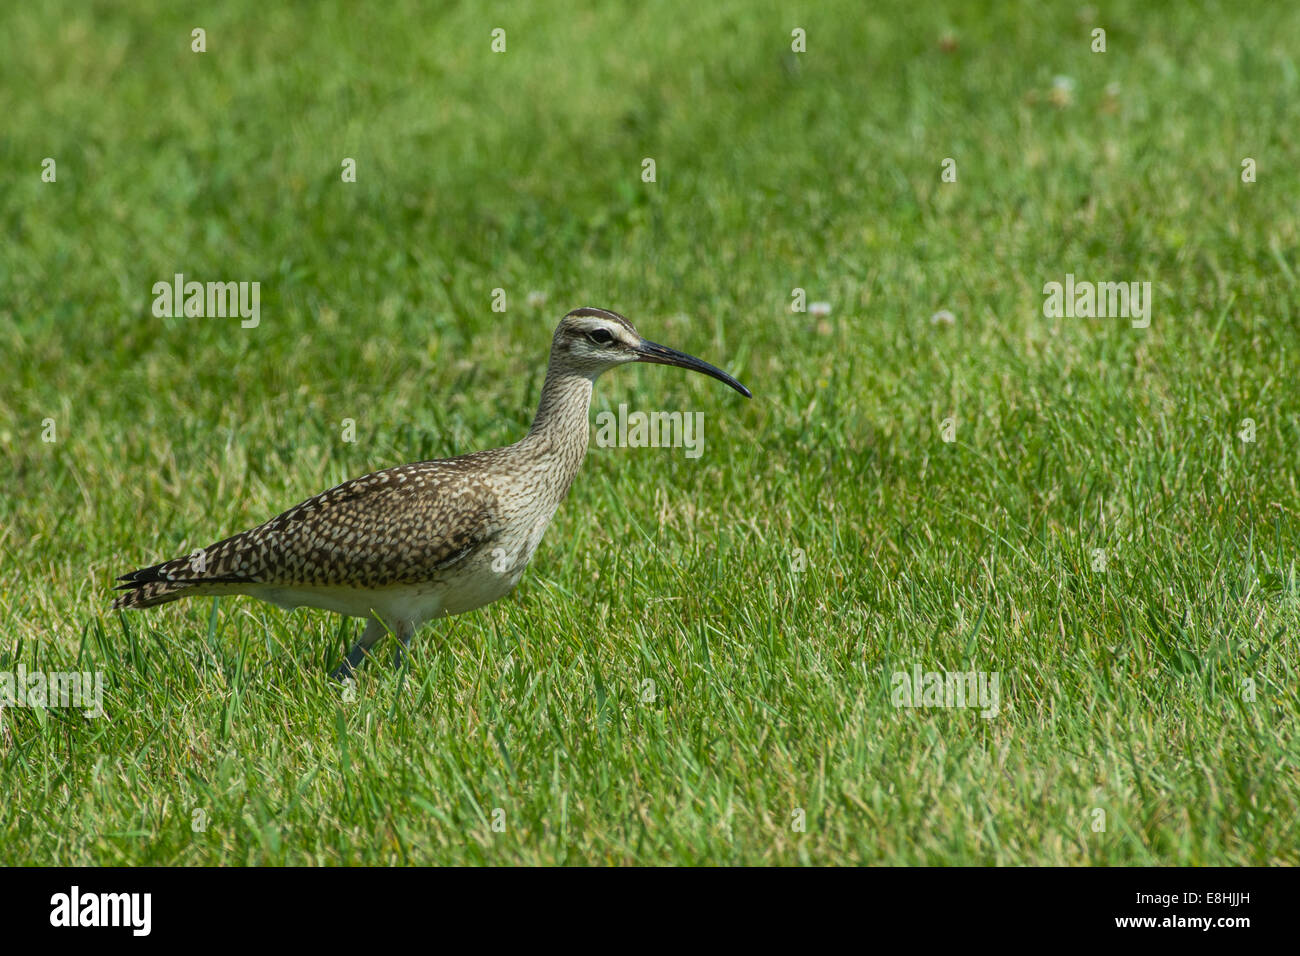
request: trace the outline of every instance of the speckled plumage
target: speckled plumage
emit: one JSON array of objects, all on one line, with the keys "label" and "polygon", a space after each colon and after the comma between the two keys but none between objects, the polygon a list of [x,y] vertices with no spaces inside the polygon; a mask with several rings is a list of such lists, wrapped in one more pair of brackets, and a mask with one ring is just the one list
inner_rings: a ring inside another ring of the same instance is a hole
[{"label": "speckled plumage", "polygon": [[426,581],[433,571],[454,563],[472,549],[501,533],[498,500],[481,473],[505,456],[501,449],[444,460],[414,463],[366,475],[327,490],[252,529],[217,542],[192,554],[130,573],[121,579],[134,589],[118,598],[114,607],[148,606],[188,596],[200,585],[326,586],[340,583],[361,588],[380,588]]},{"label": "speckled plumage", "polygon": [[[557,327],[538,411],[528,435],[513,445],[447,459],[408,464],[353,479],[309,499],[258,526],[187,555],[124,575],[113,608],[144,608],[192,596],[245,593],[287,607],[309,605],[371,620],[348,660],[347,674],[387,629],[407,642],[416,627],[432,618],[469,611],[512,591],[533,555],[556,508],[565,497],[587,451],[589,406],[594,379],[604,370],[627,361],[667,362],[663,354],[680,355],[642,340],[627,320],[613,312],[586,308],[569,313]],[[691,359],[697,369],[728,379],[724,373]],[[592,337],[609,334],[611,342],[597,344]]]}]

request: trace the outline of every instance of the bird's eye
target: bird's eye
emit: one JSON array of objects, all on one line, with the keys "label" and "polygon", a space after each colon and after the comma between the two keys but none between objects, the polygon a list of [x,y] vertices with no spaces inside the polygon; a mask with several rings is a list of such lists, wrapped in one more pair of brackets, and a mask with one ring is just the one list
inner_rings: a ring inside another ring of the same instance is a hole
[{"label": "bird's eye", "polygon": [[605,329],[596,329],[587,333],[587,338],[595,344],[606,345],[613,341],[613,336],[611,332]]}]

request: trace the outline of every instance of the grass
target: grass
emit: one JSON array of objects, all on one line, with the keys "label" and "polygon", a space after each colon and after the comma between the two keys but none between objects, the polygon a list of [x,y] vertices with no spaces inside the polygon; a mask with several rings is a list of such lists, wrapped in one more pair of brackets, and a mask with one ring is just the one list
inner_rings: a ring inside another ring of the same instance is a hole
[{"label": "grass", "polygon": [[[0,382],[0,669],[102,671],[105,719],[58,708],[6,708],[0,716],[0,862],[80,864],[600,863],[753,864],[1296,864],[1300,842],[1297,541],[1300,110],[1294,5],[1105,3],[1094,14],[1066,5],[681,3],[520,7],[505,4],[113,5],[54,1],[0,13],[0,347],[7,358]],[[594,407],[703,411],[706,451],[594,447],[521,585],[507,600],[421,631],[408,670],[371,665],[348,700],[326,678],[354,631],[323,611],[284,612],[246,599],[199,600],[123,617],[107,609],[114,575],[197,548],[367,470],[513,442],[530,422],[554,322],[584,303],[621,310],[648,336],[728,368],[756,393],[749,403],[710,379],[655,367],[620,369],[598,382]],[[261,321],[153,317],[151,286],[179,271],[191,279],[261,282]],[[1119,318],[1044,318],[1042,286],[1065,277],[1153,283],[1150,328]],[[914,669],[999,674],[1001,712],[893,707],[890,675]],[[831,313],[792,313],[796,286]],[[1094,25],[1108,29],[1105,54],[1089,50]],[[207,53],[190,52],[193,27],[207,29]],[[57,160],[57,183],[41,183],[42,158]],[[507,29],[507,52],[490,51],[492,28]],[[807,53],[790,52],[793,28],[807,30]],[[343,158],[357,159],[357,182],[340,181]],[[1241,182],[1242,158],[1257,160],[1257,182]],[[641,182],[642,158],[656,159],[657,182]]]}]

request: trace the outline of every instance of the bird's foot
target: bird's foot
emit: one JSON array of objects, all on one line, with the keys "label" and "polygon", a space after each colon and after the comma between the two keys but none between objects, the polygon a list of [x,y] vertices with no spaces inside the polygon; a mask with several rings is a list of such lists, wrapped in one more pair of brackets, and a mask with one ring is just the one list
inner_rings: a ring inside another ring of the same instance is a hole
[{"label": "bird's foot", "polygon": [[408,624],[399,627],[396,633],[399,643],[394,656],[394,665],[395,669],[400,669],[406,659],[406,652],[408,649],[414,633],[414,628]]},{"label": "bird's foot", "polygon": [[354,678],[355,670],[349,661],[345,661],[330,673],[331,679],[342,684]]},{"label": "bird's foot", "polygon": [[394,655],[394,669],[401,669],[408,660],[407,652],[409,649],[409,638],[402,641],[396,649]]},{"label": "bird's foot", "polygon": [[337,681],[344,682],[355,677],[355,672],[368,655],[366,646],[363,646],[362,642],[358,642],[351,648],[343,662],[331,673],[331,677]]}]

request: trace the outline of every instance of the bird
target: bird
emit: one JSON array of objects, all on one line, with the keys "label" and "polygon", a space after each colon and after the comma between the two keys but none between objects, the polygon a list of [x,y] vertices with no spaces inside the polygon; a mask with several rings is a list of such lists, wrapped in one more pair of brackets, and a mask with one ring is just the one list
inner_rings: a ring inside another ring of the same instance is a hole
[{"label": "bird", "polygon": [[366,620],[364,631],[330,676],[347,682],[385,634],[398,638],[395,662],[399,668],[416,629],[432,619],[469,612],[504,597],[515,588],[579,469],[588,448],[590,403],[596,378],[612,368],[634,362],[674,366],[711,376],[751,399],[752,393],[733,376],[698,358],[642,338],[627,318],[611,310],[583,306],[566,314],[555,328],[538,408],[527,434],[514,444],[443,459],[415,462],[367,474],[320,493],[253,528],[182,556],[119,576],[113,610],[143,609],[195,596],[246,595],[289,609],[308,606]]}]

